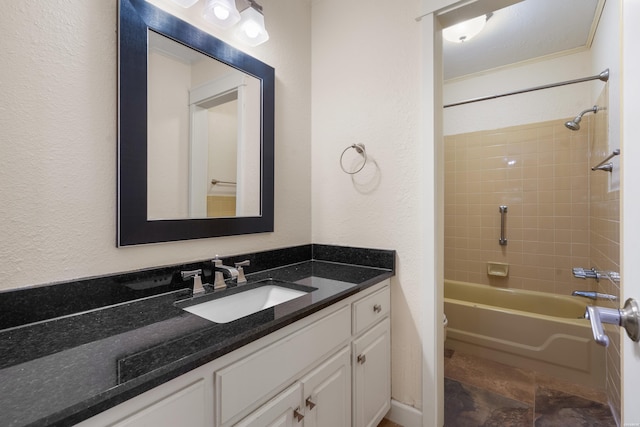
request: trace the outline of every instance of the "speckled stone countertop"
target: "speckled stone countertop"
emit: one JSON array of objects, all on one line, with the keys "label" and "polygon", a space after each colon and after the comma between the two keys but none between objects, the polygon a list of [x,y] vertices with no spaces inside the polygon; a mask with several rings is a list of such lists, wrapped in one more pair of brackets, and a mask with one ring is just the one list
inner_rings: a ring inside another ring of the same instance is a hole
[{"label": "speckled stone countertop", "polygon": [[249,289],[258,281],[275,280],[317,288],[312,293],[228,323],[215,323],[180,309],[191,296],[190,282],[182,282],[180,270],[203,268],[205,284],[211,282],[211,265],[205,261],[0,293],[0,426],[71,426],[328,306],[394,275],[395,251],[320,245],[305,245],[295,247],[222,258],[226,266],[248,258],[252,264],[244,269],[249,284],[204,294],[195,298],[204,301]]}]

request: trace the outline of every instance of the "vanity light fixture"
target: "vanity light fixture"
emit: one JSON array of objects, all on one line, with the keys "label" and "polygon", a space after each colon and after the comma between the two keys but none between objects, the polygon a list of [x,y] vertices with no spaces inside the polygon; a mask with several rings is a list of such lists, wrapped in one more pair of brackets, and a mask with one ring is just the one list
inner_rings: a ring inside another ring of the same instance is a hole
[{"label": "vanity light fixture", "polygon": [[204,19],[217,26],[223,28],[228,28],[239,22],[241,18],[235,4],[235,0],[206,0],[206,2],[203,13]]},{"label": "vanity light fixture", "polygon": [[443,29],[442,34],[444,39],[451,42],[460,43],[466,42],[480,33],[483,29],[489,17],[488,15],[484,15],[465,21],[464,21],[447,28]]},{"label": "vanity light fixture", "polygon": [[236,37],[251,46],[256,46],[265,42],[269,39],[269,36],[264,23],[264,17],[262,11],[262,7],[253,0],[249,0],[249,7],[240,12],[241,18],[236,31]]},{"label": "vanity light fixture", "polygon": [[[269,35],[266,29],[261,5],[252,0],[205,0],[205,5],[203,11],[203,16],[206,21],[219,27],[225,29],[232,27],[237,24],[235,31],[235,36],[244,43],[250,46],[256,46],[265,42],[269,39]],[[192,6],[199,0],[171,0],[181,6],[187,8]]]}]

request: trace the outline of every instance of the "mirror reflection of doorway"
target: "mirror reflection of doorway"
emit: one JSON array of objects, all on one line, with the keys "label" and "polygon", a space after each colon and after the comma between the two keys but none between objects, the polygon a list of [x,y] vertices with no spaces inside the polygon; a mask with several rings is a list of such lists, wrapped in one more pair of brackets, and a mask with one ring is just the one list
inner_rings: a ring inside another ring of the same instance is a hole
[{"label": "mirror reflection of doorway", "polygon": [[238,106],[237,91],[234,90],[232,99],[208,108],[209,126],[209,148],[210,148],[207,180],[211,185],[207,194],[207,217],[233,217],[237,216],[236,207],[236,177],[238,129]]},{"label": "mirror reflection of doorway", "polygon": [[[192,95],[203,91],[192,91],[191,119],[190,200],[190,217],[237,217],[236,207],[237,191],[237,171],[239,135],[239,121],[241,120],[239,108],[239,86],[230,89],[224,88],[222,92],[201,100]],[[221,86],[213,82],[210,86]]]},{"label": "mirror reflection of doorway", "polygon": [[153,31],[149,31],[148,77],[147,216],[149,220],[219,217],[257,217],[261,215],[261,185],[262,119],[260,109],[262,99],[261,80],[187,47]]}]

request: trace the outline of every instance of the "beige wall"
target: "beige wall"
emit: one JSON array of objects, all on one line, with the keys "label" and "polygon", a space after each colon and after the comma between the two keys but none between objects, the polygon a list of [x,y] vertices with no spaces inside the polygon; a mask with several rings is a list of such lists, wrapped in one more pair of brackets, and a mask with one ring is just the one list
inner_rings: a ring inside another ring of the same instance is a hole
[{"label": "beige wall", "polygon": [[[423,220],[421,201],[424,197],[422,178],[426,166],[421,164],[420,127],[420,28],[414,18],[419,15],[419,0],[389,3],[381,0],[313,0],[312,5],[312,65],[313,127],[312,138],[312,218],[314,242],[397,249],[397,274],[392,280],[392,398],[409,405],[421,408],[422,356],[418,332],[421,314],[421,287],[433,287],[422,275],[424,251],[421,238]],[[350,176],[340,170],[339,159],[344,149],[355,143],[364,143],[370,160],[360,173]]]},{"label": "beige wall", "polygon": [[[585,282],[572,276],[572,267],[590,267],[589,255],[588,184],[589,116],[584,116],[581,130],[573,132],[563,126],[565,119],[445,137],[445,278],[504,287],[550,292],[566,295],[585,286]],[[509,263],[509,273],[507,277],[488,276],[487,262]],[[506,228],[507,246],[499,246],[500,228],[500,205],[508,205]]]},{"label": "beige wall", "polygon": [[0,178],[0,264],[1,290],[183,262],[230,254],[309,243],[311,238],[311,157],[310,153],[311,111],[311,12],[309,2],[296,0],[262,0],[271,38],[268,43],[251,49],[237,46],[276,68],[276,148],[275,232],[261,234],[139,246],[116,249],[117,96],[117,0],[27,0],[5,3],[0,19],[3,34],[0,45],[4,63],[0,70],[1,107]]}]

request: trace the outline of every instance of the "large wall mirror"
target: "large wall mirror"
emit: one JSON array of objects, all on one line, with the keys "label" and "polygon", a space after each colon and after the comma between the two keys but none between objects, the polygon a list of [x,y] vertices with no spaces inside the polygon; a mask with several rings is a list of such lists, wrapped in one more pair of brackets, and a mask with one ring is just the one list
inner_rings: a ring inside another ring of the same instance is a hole
[{"label": "large wall mirror", "polygon": [[119,0],[119,155],[118,208],[118,246],[273,231],[274,116],[274,69],[267,65],[142,0]]}]

